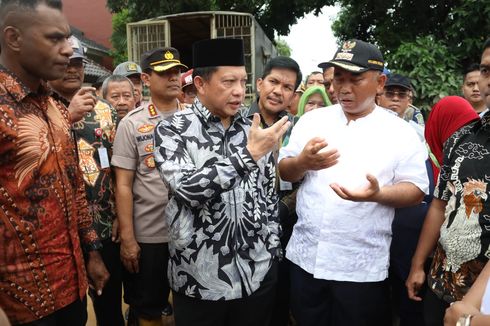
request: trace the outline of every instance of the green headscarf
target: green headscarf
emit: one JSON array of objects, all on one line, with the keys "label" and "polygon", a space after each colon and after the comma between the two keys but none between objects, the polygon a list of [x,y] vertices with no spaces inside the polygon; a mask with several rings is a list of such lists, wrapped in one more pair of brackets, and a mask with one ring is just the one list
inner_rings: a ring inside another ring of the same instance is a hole
[{"label": "green headscarf", "polygon": [[304,113],[305,106],[310,96],[315,93],[319,93],[322,97],[326,107],[332,105],[326,93],[325,88],[324,86],[313,86],[306,89],[306,90],[301,97],[298,106],[297,114],[296,115],[297,117],[301,117]]}]

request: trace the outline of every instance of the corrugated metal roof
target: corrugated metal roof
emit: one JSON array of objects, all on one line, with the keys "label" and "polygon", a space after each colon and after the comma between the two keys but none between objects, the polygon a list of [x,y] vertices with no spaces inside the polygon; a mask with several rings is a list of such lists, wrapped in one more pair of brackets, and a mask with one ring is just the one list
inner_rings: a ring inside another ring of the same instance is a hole
[{"label": "corrugated metal roof", "polygon": [[87,61],[85,65],[85,75],[84,82],[87,83],[94,83],[99,77],[104,76],[108,76],[112,74],[112,72],[94,61],[88,58],[87,57]]}]

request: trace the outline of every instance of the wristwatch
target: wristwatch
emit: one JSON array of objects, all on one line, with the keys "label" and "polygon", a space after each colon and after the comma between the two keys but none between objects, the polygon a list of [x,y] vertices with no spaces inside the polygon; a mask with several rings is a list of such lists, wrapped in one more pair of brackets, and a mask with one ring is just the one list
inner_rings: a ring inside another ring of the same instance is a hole
[{"label": "wristwatch", "polygon": [[465,314],[459,318],[456,324],[456,326],[470,326],[471,320],[473,316],[469,314]]}]

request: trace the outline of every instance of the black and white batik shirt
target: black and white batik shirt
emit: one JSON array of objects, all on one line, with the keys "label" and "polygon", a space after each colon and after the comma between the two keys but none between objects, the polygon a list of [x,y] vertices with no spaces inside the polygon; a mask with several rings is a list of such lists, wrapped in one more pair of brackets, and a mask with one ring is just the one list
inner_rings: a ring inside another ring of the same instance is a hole
[{"label": "black and white batik shirt", "polygon": [[162,121],[155,130],[155,160],[160,173],[170,192],[165,214],[169,225],[170,237],[169,247],[170,255],[168,274],[170,286],[176,291],[190,297],[206,300],[231,300],[250,295],[259,288],[273,261],[281,255],[277,209],[277,195],[275,191],[275,169],[272,155],[268,154],[256,162],[246,148],[250,122],[241,112],[234,116],[229,128],[225,130],[219,118],[211,114],[197,99],[191,108],[176,113],[171,119]]}]

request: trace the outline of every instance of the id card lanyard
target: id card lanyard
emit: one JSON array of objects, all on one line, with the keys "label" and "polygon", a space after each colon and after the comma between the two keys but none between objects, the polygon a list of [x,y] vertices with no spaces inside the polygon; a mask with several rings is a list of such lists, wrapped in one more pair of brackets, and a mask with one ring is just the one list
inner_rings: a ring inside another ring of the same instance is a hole
[{"label": "id card lanyard", "polygon": [[111,166],[110,165],[107,148],[105,148],[102,141],[103,131],[101,128],[96,128],[94,132],[95,134],[96,140],[100,141],[100,147],[98,148],[98,152],[100,164],[101,169],[109,168]]}]

